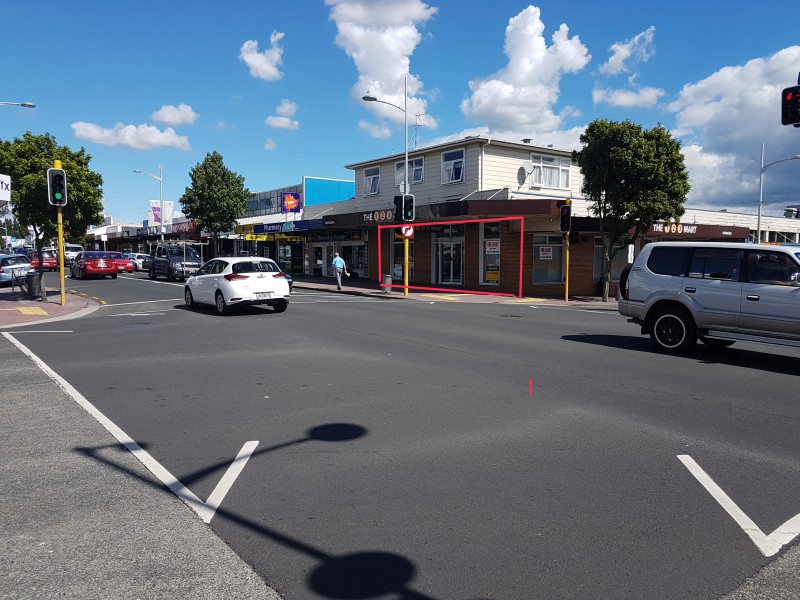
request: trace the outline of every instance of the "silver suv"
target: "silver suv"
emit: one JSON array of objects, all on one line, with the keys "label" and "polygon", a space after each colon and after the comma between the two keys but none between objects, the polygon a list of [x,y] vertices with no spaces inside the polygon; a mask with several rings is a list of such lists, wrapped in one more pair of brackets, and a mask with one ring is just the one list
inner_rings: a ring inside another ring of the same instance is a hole
[{"label": "silver suv", "polygon": [[644,247],[630,268],[621,277],[622,298],[619,302],[619,312],[641,327],[641,334],[649,334],[655,347],[661,351],[675,353],[688,351],[699,339],[706,345],[717,347],[729,346],[736,341],[750,341],[800,347],[800,246],[772,246],[737,243],[662,242],[649,244]]},{"label": "silver suv", "polygon": [[152,255],[152,262],[149,269],[149,279],[155,279],[162,274],[169,282],[177,279],[184,281],[198,270],[202,264],[202,258],[193,247],[185,243],[170,243],[158,244]]}]

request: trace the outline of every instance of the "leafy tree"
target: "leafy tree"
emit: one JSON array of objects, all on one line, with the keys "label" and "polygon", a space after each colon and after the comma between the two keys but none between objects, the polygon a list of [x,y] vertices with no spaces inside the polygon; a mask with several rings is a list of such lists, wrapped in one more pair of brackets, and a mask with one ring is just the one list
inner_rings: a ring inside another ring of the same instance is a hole
[{"label": "leafy tree", "polygon": [[607,301],[611,279],[611,267],[613,259],[619,250],[631,244],[655,222],[677,220],[683,215],[686,196],[690,188],[680,144],[660,124],[648,130],[627,120],[623,122],[594,120],[580,137],[584,149],[573,152],[573,157],[581,168],[583,177],[582,192],[589,201],[591,214],[599,218],[601,237],[603,241],[603,301]]},{"label": "leafy tree", "polygon": [[180,201],[185,215],[203,230],[209,232],[214,240],[215,254],[218,250],[219,233],[231,231],[234,227],[235,223],[247,210],[247,202],[251,196],[250,191],[244,187],[244,177],[226,168],[221,155],[215,151],[207,154],[202,163],[198,163],[190,172],[191,187],[187,187]]},{"label": "leafy tree", "polygon": [[47,169],[54,167],[54,160],[60,160],[67,175],[67,205],[61,208],[64,236],[67,241],[84,242],[87,227],[101,223],[102,176],[88,168],[92,157],[82,148],[76,152],[65,146],[58,146],[54,137],[50,134],[38,135],[27,132],[21,138],[16,138],[12,141],[0,140],[0,172],[10,175],[12,181],[11,200],[13,214],[19,226],[32,226],[38,249],[44,243],[57,237],[57,207],[49,204],[47,196]]}]

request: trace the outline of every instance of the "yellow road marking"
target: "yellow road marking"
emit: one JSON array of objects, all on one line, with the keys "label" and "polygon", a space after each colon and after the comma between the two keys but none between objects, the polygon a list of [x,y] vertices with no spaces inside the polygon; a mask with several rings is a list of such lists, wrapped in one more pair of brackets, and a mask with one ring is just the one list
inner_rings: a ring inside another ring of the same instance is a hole
[{"label": "yellow road marking", "polygon": [[28,315],[47,315],[48,313],[42,309],[38,307],[19,307],[17,308],[10,308],[0,309],[0,310],[4,310],[9,311],[18,310],[21,314]]},{"label": "yellow road marking", "polygon": [[458,301],[463,294],[442,295],[434,294],[424,294],[424,297],[450,301]]}]

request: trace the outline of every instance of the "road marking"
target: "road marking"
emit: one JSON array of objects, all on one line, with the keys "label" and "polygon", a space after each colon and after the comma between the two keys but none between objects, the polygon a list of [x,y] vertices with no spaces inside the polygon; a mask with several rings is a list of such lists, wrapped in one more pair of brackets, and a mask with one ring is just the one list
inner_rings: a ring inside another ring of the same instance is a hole
[{"label": "road marking", "polygon": [[244,445],[220,481],[210,495],[204,504],[204,508],[197,512],[200,517],[205,523],[209,523],[214,514],[229,490],[243,469],[259,442],[257,441],[248,441]]},{"label": "road marking", "polygon": [[37,307],[18,307],[14,308],[5,308],[0,310],[7,311],[18,311],[24,315],[47,315],[48,313],[41,308]]},{"label": "road marking", "polygon": [[209,498],[208,502],[202,501],[120,428],[100,411],[75,388],[53,370],[29,349],[10,334],[4,332],[1,334],[27,356],[80,406],[100,423],[115,439],[127,449],[158,479],[183,502],[207,523],[208,523],[233,482],[245,465],[244,453],[251,445],[259,442],[247,442]]},{"label": "road marking", "polygon": [[703,470],[689,455],[678,455],[677,457],[687,468],[690,472],[706,489],[711,495],[726,511],[751,539],[762,553],[768,557],[777,553],[782,547],[790,542],[800,534],[800,514],[793,517],[781,525],[769,535],[764,534],[761,530],[738,506]]},{"label": "road marking", "polygon": [[132,305],[136,305],[153,303],[162,302],[184,302],[184,298],[177,298],[175,299],[169,299],[146,301],[142,301],[121,303],[111,304],[106,304],[106,306],[111,307]]}]

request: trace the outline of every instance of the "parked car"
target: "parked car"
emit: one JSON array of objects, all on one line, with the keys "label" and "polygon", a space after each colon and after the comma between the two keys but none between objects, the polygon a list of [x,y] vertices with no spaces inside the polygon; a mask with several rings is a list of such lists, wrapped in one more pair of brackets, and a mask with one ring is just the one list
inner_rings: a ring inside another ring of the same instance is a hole
[{"label": "parked car", "polygon": [[[54,271],[59,269],[58,257],[55,249],[42,249],[41,254],[42,266],[43,270]],[[35,270],[39,270],[39,252],[34,251],[30,256],[31,268]]]},{"label": "parked car", "polygon": [[133,263],[124,253],[116,251],[107,251],[106,254],[113,258],[116,263],[119,272],[124,272],[133,273],[134,269]]},{"label": "parked car", "polygon": [[31,264],[26,255],[18,254],[4,254],[0,256],[0,284],[4,285],[12,283],[12,279],[24,278],[26,274],[31,268]]},{"label": "parked car", "polygon": [[141,253],[129,253],[125,255],[132,261],[134,265],[134,269],[138,271],[149,271],[150,267],[152,264],[152,258],[150,255]]},{"label": "parked car", "polygon": [[245,304],[266,304],[272,306],[276,312],[283,312],[287,309],[290,298],[289,284],[286,275],[273,260],[259,257],[224,257],[210,260],[201,267],[198,272],[187,280],[184,292],[187,307],[192,308],[198,303],[215,305],[218,314],[225,314],[230,308]]},{"label": "parked car", "polygon": [[201,257],[193,247],[184,243],[173,244],[168,242],[158,245],[153,253],[152,262],[149,272],[150,279],[155,279],[162,274],[169,282],[178,279],[184,281],[201,267],[202,263]]},{"label": "parked car", "polygon": [[621,279],[622,299],[618,302],[619,312],[631,322],[640,325],[642,334],[649,334],[655,347],[662,352],[675,353],[688,351],[699,340],[711,347],[726,347],[738,340],[800,347],[800,248],[789,246],[769,246],[740,243],[661,242],[646,245]]},{"label": "parked car", "polygon": [[70,266],[70,277],[74,278],[85,279],[86,277],[103,276],[101,277],[109,276],[113,279],[116,279],[118,274],[118,268],[114,259],[108,252],[100,251],[85,251],[78,254],[72,262]]}]

